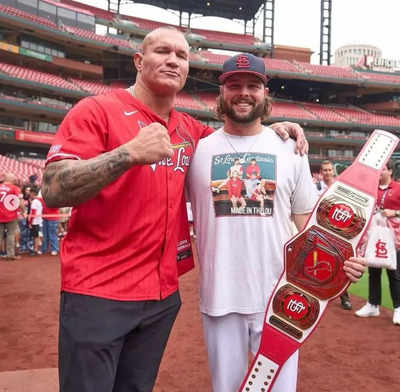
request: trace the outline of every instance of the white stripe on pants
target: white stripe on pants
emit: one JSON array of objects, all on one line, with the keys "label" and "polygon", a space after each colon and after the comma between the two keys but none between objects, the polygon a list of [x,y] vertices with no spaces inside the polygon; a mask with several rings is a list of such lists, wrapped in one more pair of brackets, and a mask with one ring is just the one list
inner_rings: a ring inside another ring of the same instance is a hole
[{"label": "white stripe on pants", "polygon": [[[202,316],[206,348],[207,348],[209,366],[212,382],[213,392],[237,392],[248,370],[248,356],[250,351],[254,356],[257,353],[260,343],[265,313],[244,314],[232,313],[222,316],[210,316],[203,313]],[[284,364],[275,382],[271,392],[295,392],[297,383],[298,351],[296,351]]]}]

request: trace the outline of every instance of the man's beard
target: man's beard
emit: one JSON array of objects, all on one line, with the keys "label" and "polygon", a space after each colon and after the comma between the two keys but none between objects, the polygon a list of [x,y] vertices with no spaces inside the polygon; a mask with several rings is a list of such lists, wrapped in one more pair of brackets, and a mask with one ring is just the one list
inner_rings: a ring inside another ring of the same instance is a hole
[{"label": "man's beard", "polygon": [[[242,115],[237,115],[232,105],[229,105],[226,100],[221,97],[221,103],[224,115],[225,115],[232,120],[238,123],[248,123],[252,122],[256,119],[262,117],[264,113],[264,103],[256,104],[250,112],[246,115],[240,116]],[[250,101],[249,104],[253,104]]]}]

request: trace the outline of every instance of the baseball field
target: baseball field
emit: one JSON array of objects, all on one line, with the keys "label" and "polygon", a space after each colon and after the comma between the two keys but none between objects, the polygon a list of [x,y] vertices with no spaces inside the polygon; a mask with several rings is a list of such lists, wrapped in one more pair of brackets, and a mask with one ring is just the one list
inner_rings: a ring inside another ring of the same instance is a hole
[{"label": "baseball field", "polygon": [[[28,257],[12,262],[0,262],[0,392],[57,392],[57,331],[59,288],[59,257],[46,256]],[[400,384],[400,372],[398,368],[400,357],[400,328],[391,323],[392,311],[384,307],[379,318],[363,319],[355,317],[353,312],[341,309],[339,299],[329,304],[328,309],[316,331],[301,348],[298,384],[298,392],[394,392]],[[206,392],[211,390],[197,302],[197,270],[181,277],[181,293],[183,304],[171,336],[160,370],[155,392]],[[355,310],[365,302],[359,295],[366,295],[365,279],[351,290],[351,297]]]}]

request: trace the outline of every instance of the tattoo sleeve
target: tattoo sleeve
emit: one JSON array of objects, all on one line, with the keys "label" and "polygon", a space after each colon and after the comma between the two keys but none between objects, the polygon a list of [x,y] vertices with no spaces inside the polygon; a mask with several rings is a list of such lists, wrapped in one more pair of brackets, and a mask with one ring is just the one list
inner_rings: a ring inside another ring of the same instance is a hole
[{"label": "tattoo sleeve", "polygon": [[49,163],[45,170],[43,175],[42,194],[46,204],[50,207],[56,207],[75,206],[92,198],[107,185],[115,180],[133,165],[132,159],[125,146],[121,146],[111,151],[104,153],[96,157],[86,160],[65,160]]}]

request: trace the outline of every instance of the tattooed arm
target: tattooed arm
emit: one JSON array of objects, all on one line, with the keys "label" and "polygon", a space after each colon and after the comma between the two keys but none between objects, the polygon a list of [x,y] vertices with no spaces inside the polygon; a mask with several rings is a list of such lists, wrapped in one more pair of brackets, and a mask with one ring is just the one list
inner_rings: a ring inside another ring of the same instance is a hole
[{"label": "tattooed arm", "polygon": [[120,147],[112,151],[102,154],[97,157],[87,160],[65,160],[49,163],[44,173],[43,177],[42,194],[46,204],[51,207],[56,207],[73,206],[79,204],[92,198],[102,189],[117,178],[132,166],[132,160],[126,148]]},{"label": "tattooed arm", "polygon": [[42,193],[45,203],[50,207],[74,206],[95,197],[103,188],[115,180],[134,165],[141,165],[154,163],[168,157],[172,157],[173,153],[168,133],[165,127],[158,123],[153,123],[141,129],[137,136],[125,144],[113,150],[87,160],[63,160],[49,163],[44,171],[42,189]]}]

